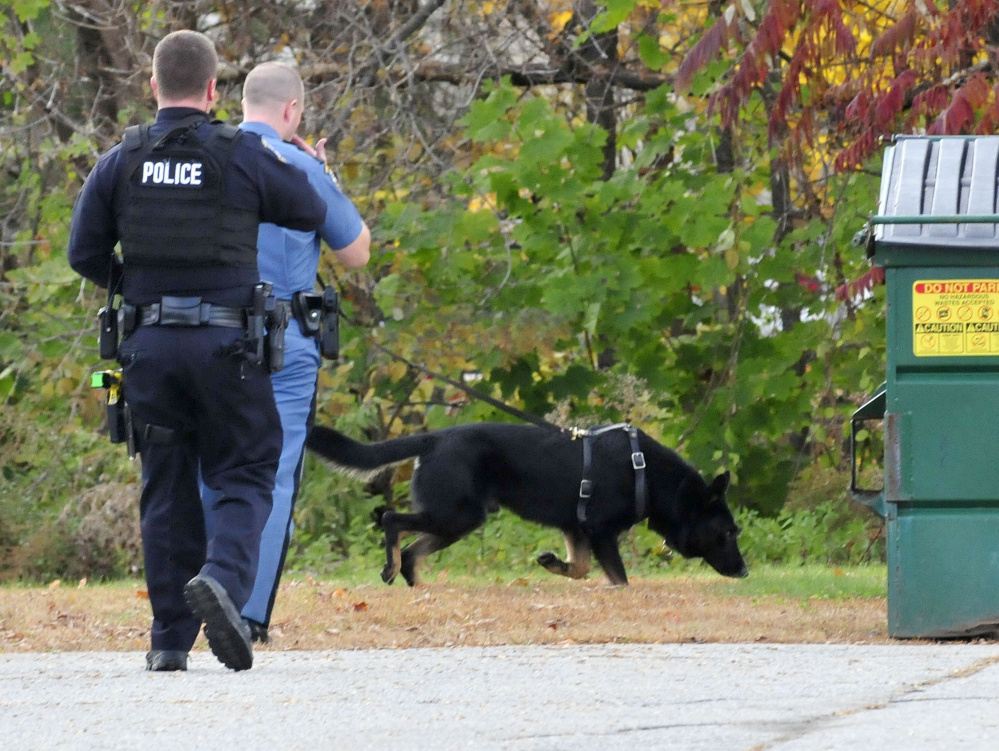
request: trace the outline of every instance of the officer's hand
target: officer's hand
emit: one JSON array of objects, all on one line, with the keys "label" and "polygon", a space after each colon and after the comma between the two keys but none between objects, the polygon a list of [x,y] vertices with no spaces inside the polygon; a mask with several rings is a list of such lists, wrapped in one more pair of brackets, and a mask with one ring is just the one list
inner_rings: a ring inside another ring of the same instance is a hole
[{"label": "officer's hand", "polygon": [[297,134],[292,136],[291,142],[311,156],[321,161],[326,164],[326,156],[325,147],[327,140],[325,137],[319,140],[314,148],[308,143]]}]

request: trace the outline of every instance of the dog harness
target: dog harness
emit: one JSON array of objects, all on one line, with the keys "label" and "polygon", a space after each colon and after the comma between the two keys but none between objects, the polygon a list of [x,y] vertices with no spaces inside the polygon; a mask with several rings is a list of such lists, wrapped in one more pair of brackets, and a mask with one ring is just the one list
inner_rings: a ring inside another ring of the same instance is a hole
[{"label": "dog harness", "polygon": [[632,449],[631,460],[635,475],[635,490],[636,520],[640,520],[644,517],[646,509],[646,489],[645,472],[646,464],[644,456],[639,447],[637,428],[627,423],[619,423],[609,426],[591,429],[581,429],[575,428],[571,429],[572,439],[583,438],[583,467],[577,507],[577,518],[580,524],[585,524],[587,520],[587,504],[592,495],[593,483],[590,478],[592,459],[592,444],[596,438],[606,433],[619,429],[627,432]]}]

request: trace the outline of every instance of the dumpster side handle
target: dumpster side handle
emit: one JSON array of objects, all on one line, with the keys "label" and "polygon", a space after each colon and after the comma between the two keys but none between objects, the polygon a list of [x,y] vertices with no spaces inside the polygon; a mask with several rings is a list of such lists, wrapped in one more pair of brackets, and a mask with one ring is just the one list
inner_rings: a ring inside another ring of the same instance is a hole
[{"label": "dumpster side handle", "polygon": [[886,385],[884,382],[871,398],[854,413],[851,419],[851,479],[849,491],[852,499],[866,506],[883,518],[887,515],[883,487],[879,489],[866,489],[858,487],[857,480],[857,435],[860,423],[872,420],[883,420],[886,409]]}]

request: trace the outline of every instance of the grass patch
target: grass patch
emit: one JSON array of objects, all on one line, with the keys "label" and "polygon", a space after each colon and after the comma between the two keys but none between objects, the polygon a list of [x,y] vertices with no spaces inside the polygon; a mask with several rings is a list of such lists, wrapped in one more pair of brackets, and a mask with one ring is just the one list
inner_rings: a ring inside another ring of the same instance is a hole
[{"label": "grass patch", "polygon": [[697,578],[704,577],[707,589],[714,594],[734,596],[757,596],[780,595],[797,599],[885,598],[887,594],[887,566],[878,564],[846,567],[836,567],[810,564],[801,566],[785,565],[764,565],[751,568],[750,576],[744,579],[717,579],[707,580],[708,574],[695,574]]}]

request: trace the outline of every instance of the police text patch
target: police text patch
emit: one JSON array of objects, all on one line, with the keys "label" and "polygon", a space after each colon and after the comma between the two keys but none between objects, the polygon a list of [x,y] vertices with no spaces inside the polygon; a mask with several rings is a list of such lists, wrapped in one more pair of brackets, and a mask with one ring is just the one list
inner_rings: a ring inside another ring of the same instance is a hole
[{"label": "police text patch", "polygon": [[198,161],[176,161],[167,159],[155,161],[146,161],[142,162],[141,181],[142,185],[152,185],[198,187],[202,186],[202,163]]}]

